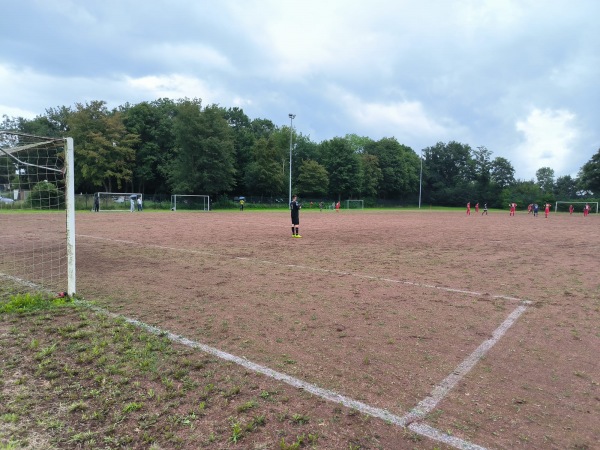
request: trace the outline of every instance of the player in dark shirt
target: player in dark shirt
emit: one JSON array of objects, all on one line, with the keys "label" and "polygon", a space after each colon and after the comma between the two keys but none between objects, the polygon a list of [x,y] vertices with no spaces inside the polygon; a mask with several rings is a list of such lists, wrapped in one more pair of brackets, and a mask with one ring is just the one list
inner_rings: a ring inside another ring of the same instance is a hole
[{"label": "player in dark shirt", "polygon": [[292,233],[292,237],[299,238],[303,237],[299,233],[299,211],[301,207],[297,200],[297,196],[295,194],[292,198],[292,202],[290,203],[291,217],[292,227],[291,225]]}]

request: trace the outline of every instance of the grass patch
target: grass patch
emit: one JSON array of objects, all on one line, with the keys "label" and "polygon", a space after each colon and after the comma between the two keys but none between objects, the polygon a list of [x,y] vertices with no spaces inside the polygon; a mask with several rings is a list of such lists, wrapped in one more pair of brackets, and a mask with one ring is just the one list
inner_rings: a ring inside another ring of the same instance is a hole
[{"label": "grass patch", "polygon": [[[317,435],[323,448],[346,448],[355,440],[375,431],[359,422],[348,424],[343,431],[333,429],[323,432],[318,423],[331,422],[330,418],[317,416],[309,407],[306,414],[288,415],[289,407],[305,409],[310,397],[298,396],[294,389],[198,351],[174,344],[163,335],[155,335],[135,327],[123,320],[95,312],[70,298],[54,298],[46,294],[24,293],[0,296],[0,347],[4,364],[0,372],[0,429],[10,430],[0,432],[0,448],[22,448],[43,436],[46,448],[195,448],[218,449],[236,446],[251,448],[295,448],[315,446]],[[284,355],[285,365],[296,363]]]},{"label": "grass patch", "polygon": [[23,294],[11,295],[8,301],[4,302],[0,301],[0,313],[23,313],[35,311],[44,310],[60,307],[72,303],[72,299],[68,296],[60,297],[52,297],[47,294],[37,293],[25,293]]}]

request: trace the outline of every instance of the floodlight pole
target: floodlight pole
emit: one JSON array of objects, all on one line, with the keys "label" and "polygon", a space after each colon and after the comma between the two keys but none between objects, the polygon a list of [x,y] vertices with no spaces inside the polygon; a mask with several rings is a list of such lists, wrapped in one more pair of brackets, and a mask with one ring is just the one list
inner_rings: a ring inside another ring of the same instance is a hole
[{"label": "floodlight pole", "polygon": [[420,173],[419,192],[419,209],[421,208],[421,204],[422,186],[422,181],[423,161],[423,152],[421,149],[420,162]]},{"label": "floodlight pole", "polygon": [[293,134],[293,120],[295,117],[295,115],[290,113],[289,115],[290,121],[290,139],[289,162],[289,199],[288,204],[291,204],[292,192],[292,156]]}]

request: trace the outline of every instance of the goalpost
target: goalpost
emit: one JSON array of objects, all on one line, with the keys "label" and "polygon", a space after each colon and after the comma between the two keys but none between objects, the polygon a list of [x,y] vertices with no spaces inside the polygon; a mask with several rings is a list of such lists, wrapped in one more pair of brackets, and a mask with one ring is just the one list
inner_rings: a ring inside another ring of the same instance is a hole
[{"label": "goalpost", "polygon": [[180,210],[201,211],[210,211],[210,196],[206,195],[183,195],[177,194],[171,196],[171,210],[174,211]]},{"label": "goalpost", "polygon": [[589,204],[591,209],[590,212],[594,212],[599,213],[599,202],[595,201],[578,201],[574,202],[566,201],[556,201],[555,208],[555,212],[559,212],[559,207],[561,211],[568,211],[569,205],[582,205],[575,209],[575,212],[579,213],[583,212],[583,208],[585,204]]},{"label": "goalpost", "polygon": [[74,171],[74,147],[72,138],[56,138],[35,136],[8,130],[0,130],[0,221],[2,225],[0,232],[0,278],[18,285],[54,292],[65,292],[71,296],[76,293]]},{"label": "goalpost", "polygon": [[346,209],[364,209],[364,201],[362,200],[347,200],[345,201],[346,207]]},{"label": "goalpost", "polygon": [[131,200],[134,200],[134,210],[137,210],[137,198],[143,198],[142,193],[124,193],[102,192],[98,192],[93,195],[98,196],[99,211],[131,211]]}]

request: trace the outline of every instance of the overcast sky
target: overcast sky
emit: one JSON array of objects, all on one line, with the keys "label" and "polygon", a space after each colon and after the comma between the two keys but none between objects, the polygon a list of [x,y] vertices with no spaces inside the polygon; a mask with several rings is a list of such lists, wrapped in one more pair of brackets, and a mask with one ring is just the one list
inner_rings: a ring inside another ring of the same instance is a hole
[{"label": "overcast sky", "polygon": [[475,147],[484,146],[495,156],[508,158],[520,179],[533,179],[539,167],[553,167],[556,176],[575,175],[600,147],[600,0],[301,0],[20,0],[3,2],[0,17],[0,115],[31,117],[44,114],[46,109],[103,99],[109,108],[163,98],[201,98],[204,105],[216,103],[224,107],[240,107],[251,119],[265,118],[280,126],[291,124],[287,114],[295,113],[294,129],[318,142],[351,133],[376,139],[392,136],[418,153],[425,147],[454,140]]}]

